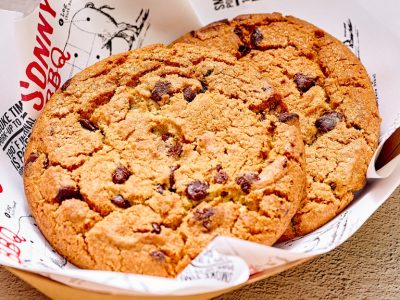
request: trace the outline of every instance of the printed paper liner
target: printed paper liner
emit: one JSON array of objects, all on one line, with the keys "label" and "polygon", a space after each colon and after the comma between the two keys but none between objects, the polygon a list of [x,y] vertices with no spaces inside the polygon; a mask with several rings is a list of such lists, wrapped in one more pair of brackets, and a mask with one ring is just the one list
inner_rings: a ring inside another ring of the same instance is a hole
[{"label": "printed paper liner", "polygon": [[[192,295],[221,290],[241,284],[252,278],[263,278],[278,267],[289,266],[296,262],[330,251],[337,247],[355,233],[400,184],[400,156],[395,157],[380,170],[375,170],[375,163],[384,144],[399,127],[400,109],[397,98],[400,93],[400,76],[397,69],[400,64],[400,34],[392,28],[400,28],[400,22],[394,14],[400,7],[396,1],[387,1],[384,5],[377,5],[374,1],[258,0],[219,1],[211,0],[179,0],[159,1],[155,0],[81,1],[43,1],[32,14],[23,18],[15,12],[0,11],[0,29],[1,64],[6,72],[0,75],[3,97],[0,106],[0,264],[37,273],[71,286],[101,292],[130,295]],[[347,44],[361,59],[369,72],[378,98],[381,114],[383,118],[381,142],[368,171],[368,184],[356,197],[352,204],[332,221],[309,235],[270,247],[233,238],[218,237],[175,279],[111,272],[81,270],[70,264],[56,253],[40,233],[30,213],[25,200],[21,176],[22,170],[22,156],[27,138],[37,116],[51,93],[72,75],[89,65],[112,54],[157,42],[168,43],[186,32],[200,27],[210,22],[244,13],[275,11],[291,14],[309,21],[326,30]],[[389,141],[392,148],[400,143],[393,138]]]}]

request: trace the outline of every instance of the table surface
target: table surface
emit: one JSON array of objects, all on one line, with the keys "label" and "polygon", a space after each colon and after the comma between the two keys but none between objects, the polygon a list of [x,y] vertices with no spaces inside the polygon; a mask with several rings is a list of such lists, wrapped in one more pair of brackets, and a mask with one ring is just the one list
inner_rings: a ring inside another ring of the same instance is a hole
[{"label": "table surface", "polygon": [[[400,289],[400,186],[374,215],[370,218],[356,234],[341,246],[333,251],[298,267],[216,298],[219,300],[248,299],[332,299],[336,298],[343,299],[399,299]],[[48,298],[21,280],[2,268],[0,268],[0,274],[1,290],[0,299],[14,300],[27,299],[34,299],[43,300]],[[28,12],[34,8],[38,0],[0,0],[0,9],[7,9]]]}]

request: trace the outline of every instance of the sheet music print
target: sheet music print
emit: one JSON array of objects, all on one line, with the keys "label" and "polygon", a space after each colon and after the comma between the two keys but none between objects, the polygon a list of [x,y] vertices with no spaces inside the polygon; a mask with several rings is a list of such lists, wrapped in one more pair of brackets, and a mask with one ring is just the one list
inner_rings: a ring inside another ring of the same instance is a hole
[{"label": "sheet music print", "polygon": [[[111,15],[114,8],[107,5],[96,7],[92,2],[88,2],[85,7],[75,12],[70,21],[60,23],[60,26],[69,25],[68,37],[64,49],[64,53],[69,52],[72,58],[66,63],[70,65],[69,73],[64,75],[69,79],[76,73],[93,64],[98,61],[116,53],[116,49],[120,52],[122,52],[141,47],[147,32],[150,26],[150,13],[149,9],[141,9],[133,25],[125,22],[119,22]],[[102,27],[97,25],[102,23]]]}]

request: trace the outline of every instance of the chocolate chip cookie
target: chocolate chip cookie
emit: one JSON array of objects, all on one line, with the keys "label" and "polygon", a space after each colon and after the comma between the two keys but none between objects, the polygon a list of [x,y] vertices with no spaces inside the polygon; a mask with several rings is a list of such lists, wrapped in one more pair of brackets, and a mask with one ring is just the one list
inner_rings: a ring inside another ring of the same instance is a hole
[{"label": "chocolate chip cookie", "polygon": [[269,245],[273,244],[286,229],[304,196],[305,182],[304,151],[297,115],[289,112],[279,96],[256,68],[219,51],[183,44],[168,48],[158,45],[113,56],[90,67],[69,80],[54,94],[37,121],[26,149],[24,181],[26,194],[33,214],[44,235],[57,251],[79,267],[173,277],[189,263],[216,235],[232,236]]},{"label": "chocolate chip cookie", "polygon": [[241,15],[230,21],[226,20],[213,23],[201,29],[188,33],[176,42],[187,43],[217,48],[236,57],[239,61],[255,63],[274,89],[282,95],[289,109],[300,116],[301,129],[306,151],[307,177],[307,195],[283,239],[306,234],[325,224],[343,210],[353,200],[353,193],[363,187],[368,164],[378,143],[380,120],[377,104],[368,74],[356,56],[338,40],[322,30],[302,20],[289,16],[274,13],[269,14]]}]

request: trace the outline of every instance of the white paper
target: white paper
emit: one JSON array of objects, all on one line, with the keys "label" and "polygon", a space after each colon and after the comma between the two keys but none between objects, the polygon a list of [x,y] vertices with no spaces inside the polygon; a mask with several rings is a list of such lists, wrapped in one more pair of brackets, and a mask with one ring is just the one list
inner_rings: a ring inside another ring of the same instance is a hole
[{"label": "white paper", "polygon": [[[397,97],[400,93],[400,75],[397,71],[400,61],[400,33],[392,28],[400,28],[400,22],[396,15],[400,8],[396,1],[386,1],[384,5],[377,5],[377,1],[257,0],[176,0],[162,1],[156,0],[80,1],[42,1],[41,7],[23,19],[18,13],[0,11],[0,42],[1,52],[0,61],[3,71],[0,82],[3,97],[0,105],[0,257],[1,264],[35,272],[74,287],[117,294],[140,295],[190,295],[221,290],[244,283],[254,274],[259,278],[266,276],[278,267],[289,268],[294,262],[330,251],[337,247],[355,233],[390,195],[400,183],[399,157],[393,160],[385,172],[374,170],[374,161],[370,167],[368,184],[345,211],[323,227],[306,236],[271,247],[232,238],[218,237],[175,279],[110,272],[82,270],[70,264],[56,253],[42,236],[30,213],[25,200],[21,175],[23,150],[29,130],[49,95],[61,84],[75,73],[98,60],[119,52],[157,42],[168,43],[186,32],[200,27],[210,22],[246,13],[272,12],[276,11],[297,16],[320,26],[350,46],[366,66],[375,87],[383,120],[381,142],[385,141],[395,129],[399,127],[400,107]],[[34,57],[34,47],[42,47],[42,56]],[[10,30],[15,19],[15,31]],[[350,41],[351,31],[354,38]]]}]

